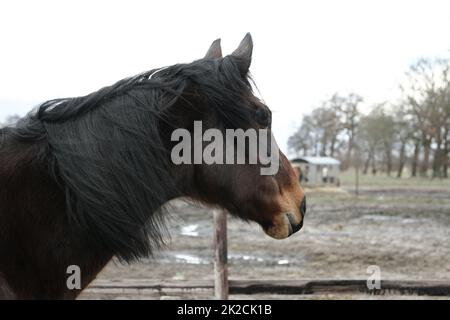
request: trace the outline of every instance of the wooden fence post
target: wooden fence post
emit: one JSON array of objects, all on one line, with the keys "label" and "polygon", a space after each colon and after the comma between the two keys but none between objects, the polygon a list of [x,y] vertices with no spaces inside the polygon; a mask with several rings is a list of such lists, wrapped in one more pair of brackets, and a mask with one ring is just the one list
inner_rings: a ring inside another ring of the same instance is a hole
[{"label": "wooden fence post", "polygon": [[214,222],[214,246],[215,256],[214,261],[215,291],[215,295],[216,299],[223,300],[227,300],[229,291],[228,277],[227,246],[227,220],[226,211],[218,209],[213,210]]}]

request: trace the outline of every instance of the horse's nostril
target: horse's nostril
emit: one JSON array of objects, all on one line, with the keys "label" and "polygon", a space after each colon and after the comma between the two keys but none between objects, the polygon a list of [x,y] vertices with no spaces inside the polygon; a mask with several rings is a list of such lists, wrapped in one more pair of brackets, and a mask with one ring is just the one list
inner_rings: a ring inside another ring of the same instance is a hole
[{"label": "horse's nostril", "polygon": [[306,196],[304,196],[300,206],[300,210],[303,217],[306,215],[306,209],[307,211],[306,204]]},{"label": "horse's nostril", "polygon": [[289,231],[289,235],[295,233],[301,229],[303,225],[303,221],[300,222],[300,224],[298,224],[294,221],[296,220],[293,214],[289,213],[287,213],[285,217],[287,218],[288,222]]}]

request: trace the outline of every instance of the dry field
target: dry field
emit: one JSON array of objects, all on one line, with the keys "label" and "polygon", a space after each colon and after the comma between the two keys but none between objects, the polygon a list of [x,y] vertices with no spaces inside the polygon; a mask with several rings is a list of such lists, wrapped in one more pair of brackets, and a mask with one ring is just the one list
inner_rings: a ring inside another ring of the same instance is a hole
[{"label": "dry field", "polygon": [[[228,220],[229,266],[230,279],[274,279],[367,279],[367,266],[376,265],[380,267],[382,280],[420,280],[425,279],[450,280],[450,183],[443,181],[366,177],[362,177],[359,196],[354,196],[353,175],[347,174],[342,177],[342,188],[307,189],[308,211],[304,227],[300,232],[285,240],[274,240],[265,235],[257,224],[248,224],[235,219]],[[194,205],[181,201],[173,201],[171,205],[172,216],[168,224],[171,236],[166,248],[150,259],[125,266],[113,260],[98,277],[98,281],[132,279],[197,280],[213,280],[212,247],[212,218],[211,209]],[[121,292],[107,294],[88,289],[81,297],[86,299],[125,298],[165,299],[170,298],[211,298],[211,293],[188,292],[181,294]],[[384,298],[380,296],[322,294],[294,296],[272,295],[234,296],[230,298],[288,298],[292,299],[331,298]],[[415,296],[400,296],[404,298],[424,298]]]}]

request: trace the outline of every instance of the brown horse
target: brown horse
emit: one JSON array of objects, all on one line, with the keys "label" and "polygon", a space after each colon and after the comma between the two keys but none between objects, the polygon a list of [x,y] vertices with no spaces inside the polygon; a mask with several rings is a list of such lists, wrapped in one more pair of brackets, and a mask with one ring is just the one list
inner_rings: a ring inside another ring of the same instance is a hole
[{"label": "brown horse", "polygon": [[[44,103],[14,125],[0,130],[0,298],[75,299],[115,255],[126,262],[149,255],[163,243],[165,202],[178,197],[186,197],[226,209],[237,217],[259,223],[267,234],[278,239],[286,238],[302,227],[305,210],[305,197],[294,171],[283,154],[279,153],[279,171],[273,175],[261,175],[260,170],[265,164],[173,164],[170,154],[176,143],[170,138],[175,129],[183,128],[192,133],[194,121],[202,121],[204,130],[214,128],[223,132],[227,129],[271,129],[271,113],[267,106],[253,95],[248,74],[253,46],[251,37],[248,33],[236,51],[223,58],[219,39],[214,42],[204,58],[193,62],[154,70],[120,81],[115,84],[83,97],[52,100]],[[81,271],[81,289],[67,287],[68,267],[76,265]]]}]

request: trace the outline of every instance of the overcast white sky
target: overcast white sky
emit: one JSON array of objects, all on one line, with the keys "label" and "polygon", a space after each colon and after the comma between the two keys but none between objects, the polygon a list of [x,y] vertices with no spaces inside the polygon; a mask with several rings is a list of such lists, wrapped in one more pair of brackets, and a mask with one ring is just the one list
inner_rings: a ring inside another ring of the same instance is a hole
[{"label": "overcast white sky", "polygon": [[128,76],[157,67],[190,61],[202,57],[213,40],[221,37],[224,54],[232,52],[248,30],[254,39],[254,52],[251,70],[263,97],[273,111],[274,132],[282,149],[286,149],[286,140],[300,122],[302,113],[309,111],[333,93],[354,91],[365,97],[367,104],[379,102],[395,98],[398,84],[409,64],[421,56],[441,56],[450,54],[450,1],[342,1],[250,1],[246,0],[202,1],[32,1],[5,0],[0,2],[0,119],[11,114],[24,114],[36,104],[52,98],[83,95]]}]

